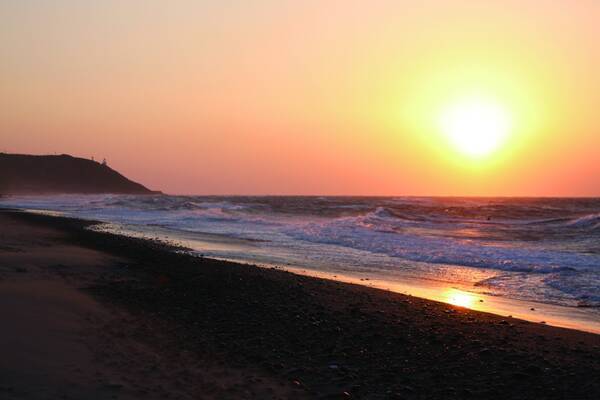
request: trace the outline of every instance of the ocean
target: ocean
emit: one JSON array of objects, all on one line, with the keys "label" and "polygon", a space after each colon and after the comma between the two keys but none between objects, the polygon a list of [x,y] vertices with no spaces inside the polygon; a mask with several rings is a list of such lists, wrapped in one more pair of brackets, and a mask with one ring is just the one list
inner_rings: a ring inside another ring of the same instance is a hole
[{"label": "ocean", "polygon": [[418,279],[456,285],[477,293],[569,307],[588,308],[600,314],[600,198],[462,198],[394,197],[288,197],[202,196],[56,195],[0,198],[0,206],[54,212],[64,215],[106,222],[101,228],[140,236],[170,240],[183,244],[199,255],[216,258],[271,265],[298,267],[333,274],[342,274],[360,279],[378,279],[392,281]]}]

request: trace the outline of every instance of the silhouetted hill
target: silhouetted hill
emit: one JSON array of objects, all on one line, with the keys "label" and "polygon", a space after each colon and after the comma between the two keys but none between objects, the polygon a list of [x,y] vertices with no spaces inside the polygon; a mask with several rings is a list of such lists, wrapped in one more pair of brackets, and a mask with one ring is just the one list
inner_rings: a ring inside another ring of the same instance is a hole
[{"label": "silhouetted hill", "polygon": [[124,176],[107,166],[94,161],[65,155],[37,156],[0,153],[0,194],[31,194],[54,193],[79,193],[83,194],[106,193],[133,194],[149,194],[154,193],[145,187],[124,177]]}]

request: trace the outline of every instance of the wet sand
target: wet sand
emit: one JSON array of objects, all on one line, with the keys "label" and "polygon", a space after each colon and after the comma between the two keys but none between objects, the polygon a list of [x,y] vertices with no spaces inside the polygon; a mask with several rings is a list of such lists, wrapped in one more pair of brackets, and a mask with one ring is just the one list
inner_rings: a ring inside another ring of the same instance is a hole
[{"label": "wet sand", "polygon": [[[456,279],[445,280],[417,277],[413,274],[407,275],[399,271],[391,273],[383,271],[371,272],[349,271],[342,266],[333,267],[313,266],[309,261],[305,264],[273,263],[252,261],[251,257],[245,258],[218,257],[218,259],[235,263],[256,263],[259,267],[281,269],[297,274],[367,286],[461,306],[476,310],[560,327],[580,330],[600,334],[600,309],[592,307],[578,307],[544,303],[489,294],[488,289],[477,284],[483,277],[473,277],[469,271],[462,280]],[[171,230],[155,227],[150,232],[133,226],[125,227],[104,222],[94,228],[105,232],[141,238],[161,238],[166,241],[172,240],[178,245],[194,249],[198,252],[215,251],[233,254],[251,254],[255,251],[254,244],[244,239],[238,239],[220,235],[192,232],[178,232],[174,238]],[[35,211],[42,214],[51,215],[46,211]]]},{"label": "wet sand", "polygon": [[7,211],[0,213],[0,314],[4,322],[0,334],[0,398],[182,398],[259,399],[282,398],[434,399],[439,398],[553,398],[594,399],[600,397],[600,335],[527,322],[363,286],[296,275],[288,272],[199,258],[173,252],[169,245],[86,230],[90,222]]},{"label": "wet sand", "polygon": [[397,279],[392,280],[378,279],[318,271],[286,266],[281,268],[298,274],[362,285],[460,306],[474,310],[491,313],[501,316],[518,318],[526,321],[542,323],[554,326],[573,329],[600,334],[600,313],[595,309],[569,307],[521,300],[498,296],[494,296],[474,291],[471,285],[419,279],[413,279],[405,278],[401,281]]}]

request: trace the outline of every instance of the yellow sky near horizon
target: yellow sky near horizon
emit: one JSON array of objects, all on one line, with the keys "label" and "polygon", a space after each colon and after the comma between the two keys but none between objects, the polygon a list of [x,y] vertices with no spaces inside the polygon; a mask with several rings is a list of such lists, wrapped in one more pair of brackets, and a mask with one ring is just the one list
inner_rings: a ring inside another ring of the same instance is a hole
[{"label": "yellow sky near horizon", "polygon": [[[542,0],[518,1],[353,1],[127,1],[23,0],[0,2],[0,151],[31,153],[68,153],[85,157],[107,158],[111,166],[151,187],[172,193],[224,194],[274,194],[600,196],[600,44],[600,2],[588,0],[574,2]],[[505,142],[488,156],[472,159],[453,148],[438,126],[444,110],[473,93],[492,100],[510,114],[511,129]]]}]

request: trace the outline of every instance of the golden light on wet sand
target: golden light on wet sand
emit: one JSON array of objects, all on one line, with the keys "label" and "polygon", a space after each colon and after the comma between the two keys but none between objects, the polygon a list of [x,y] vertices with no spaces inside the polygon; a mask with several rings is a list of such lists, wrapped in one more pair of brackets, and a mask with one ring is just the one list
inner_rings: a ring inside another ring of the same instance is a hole
[{"label": "golden light on wet sand", "polygon": [[449,289],[447,296],[447,302],[453,305],[468,308],[472,308],[474,305],[477,299],[475,296],[469,293],[465,292],[455,289]]}]

